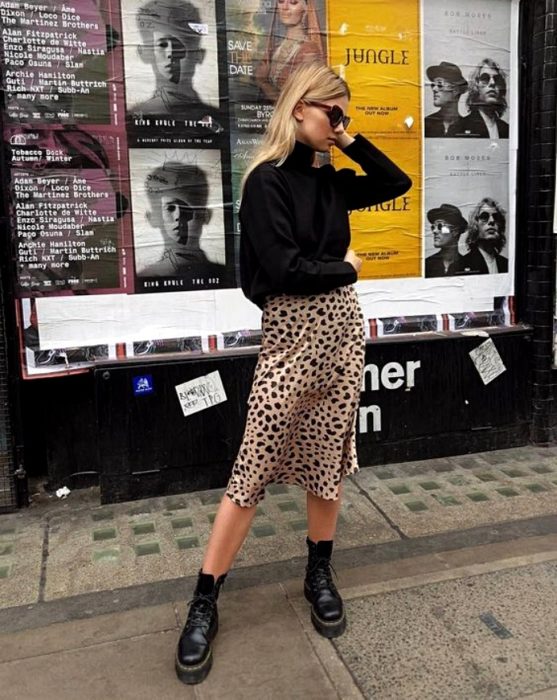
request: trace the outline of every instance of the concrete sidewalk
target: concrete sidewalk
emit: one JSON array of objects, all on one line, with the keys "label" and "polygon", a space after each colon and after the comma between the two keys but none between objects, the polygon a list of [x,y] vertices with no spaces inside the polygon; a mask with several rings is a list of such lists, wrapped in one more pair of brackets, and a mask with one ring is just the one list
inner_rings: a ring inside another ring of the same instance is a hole
[{"label": "concrete sidewalk", "polygon": [[[557,698],[557,619],[555,615],[555,593],[557,577],[557,533],[444,552],[411,556],[392,562],[342,570],[341,583],[349,618],[348,632],[333,643],[316,634],[309,621],[308,606],[302,596],[300,579],[223,591],[221,602],[221,630],[215,645],[215,665],[207,680],[197,687],[184,686],[174,677],[173,654],[185,607],[184,599],[100,615],[94,601],[83,601],[82,618],[0,635],[0,685],[2,696],[13,700],[56,699],[227,698],[235,699],[285,698],[354,699],[363,698],[474,700],[534,697]],[[76,614],[76,600],[67,605],[69,614]]]},{"label": "concrete sidewalk", "polygon": [[[334,560],[349,619],[347,634],[331,643],[314,632],[303,595],[303,493],[281,487],[268,495],[238,562],[220,596],[221,629],[215,648],[215,665],[207,681],[196,687],[183,686],[174,676],[173,654],[203,546],[220,491],[99,508],[94,491],[75,493],[66,502],[39,500],[35,508],[0,518],[0,566],[9,571],[0,581],[0,696],[12,699],[89,698],[343,698],[482,700],[534,697],[557,699],[557,617],[555,609],[557,582],[557,450],[523,449],[364,470],[348,483]],[[179,539],[198,539],[197,546],[180,547]],[[95,539],[99,530],[114,531],[116,537]],[[113,549],[113,557],[98,554]]]}]

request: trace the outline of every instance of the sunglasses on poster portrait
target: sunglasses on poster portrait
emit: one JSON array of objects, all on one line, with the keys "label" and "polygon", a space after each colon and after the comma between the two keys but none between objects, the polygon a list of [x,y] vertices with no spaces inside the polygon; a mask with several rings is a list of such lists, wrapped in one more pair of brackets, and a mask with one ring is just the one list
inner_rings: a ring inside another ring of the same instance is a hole
[{"label": "sunglasses on poster portrait", "polygon": [[345,130],[351,122],[351,118],[345,115],[341,107],[337,105],[329,105],[319,102],[307,100],[306,104],[317,107],[327,113],[327,114],[331,127],[336,128],[341,122]]},{"label": "sunglasses on poster portrait", "polygon": [[457,227],[443,220],[439,220],[432,223],[430,227],[432,231],[444,232],[444,230],[452,231]]},{"label": "sunglasses on poster portrait", "polygon": [[477,221],[484,223],[488,223],[492,218],[495,223],[501,226],[504,222],[502,215],[497,212],[491,212],[483,211],[476,217]]},{"label": "sunglasses on poster portrait", "polygon": [[505,88],[505,81],[501,75],[497,74],[493,75],[486,72],[484,72],[479,75],[477,79],[477,83],[483,87],[487,87],[492,81],[495,86],[499,88]]},{"label": "sunglasses on poster portrait", "polygon": [[442,91],[449,91],[454,90],[456,86],[452,83],[443,79],[436,79],[430,83],[431,89],[436,89]]}]

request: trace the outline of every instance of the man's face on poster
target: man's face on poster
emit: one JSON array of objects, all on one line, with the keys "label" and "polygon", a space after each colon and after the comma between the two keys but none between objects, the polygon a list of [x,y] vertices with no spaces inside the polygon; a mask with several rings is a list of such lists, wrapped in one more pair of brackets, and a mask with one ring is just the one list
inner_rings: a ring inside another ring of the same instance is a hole
[{"label": "man's face on poster", "polygon": [[184,186],[166,190],[159,195],[158,202],[153,202],[153,211],[147,213],[147,219],[152,225],[161,230],[166,245],[176,246],[194,251],[198,249],[203,227],[207,217],[207,209],[192,204],[188,186]]},{"label": "man's face on poster", "polygon": [[480,74],[477,79],[478,95],[478,103],[488,106],[496,106],[501,103],[505,86],[505,80],[498,70],[489,66],[483,66]]},{"label": "man's face on poster", "polygon": [[457,90],[454,84],[442,78],[436,78],[431,84],[433,95],[433,100],[434,106],[441,108],[447,105],[458,101],[460,94]]},{"label": "man's face on poster", "polygon": [[487,204],[483,204],[477,216],[478,240],[486,242],[496,243],[499,241],[504,222],[502,214],[494,207]]},{"label": "man's face on poster", "polygon": [[453,225],[444,219],[438,218],[431,224],[431,228],[433,236],[433,244],[435,248],[441,249],[458,245],[458,240],[461,232]]},{"label": "man's face on poster", "polygon": [[155,72],[162,80],[178,84],[184,67],[182,64],[188,53],[186,45],[177,37],[172,35],[170,32],[153,31],[153,67]]}]

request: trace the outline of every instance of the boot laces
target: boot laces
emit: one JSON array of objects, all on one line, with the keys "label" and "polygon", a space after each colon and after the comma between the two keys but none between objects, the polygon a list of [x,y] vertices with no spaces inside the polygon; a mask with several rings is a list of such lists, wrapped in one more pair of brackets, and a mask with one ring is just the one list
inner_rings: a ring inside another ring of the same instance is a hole
[{"label": "boot laces", "polygon": [[210,622],[216,602],[216,598],[214,594],[205,594],[197,593],[188,603],[190,606],[187,620],[188,626],[208,626]]},{"label": "boot laces", "polygon": [[311,580],[316,589],[330,588],[336,590],[332,578],[331,568],[337,578],[338,576],[336,571],[328,558],[317,558],[309,570],[309,575],[311,576]]}]

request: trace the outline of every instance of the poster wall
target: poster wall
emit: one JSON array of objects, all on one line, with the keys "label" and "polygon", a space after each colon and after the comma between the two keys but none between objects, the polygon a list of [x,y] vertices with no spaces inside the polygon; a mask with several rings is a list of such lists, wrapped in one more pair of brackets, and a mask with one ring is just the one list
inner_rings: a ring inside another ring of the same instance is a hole
[{"label": "poster wall", "polygon": [[[3,61],[2,70],[6,221],[11,239],[23,377],[80,371],[100,360],[165,353],[201,353],[259,345],[261,313],[241,294],[238,261],[241,178],[269,123],[280,88],[299,65],[312,61],[327,63],[348,81],[351,91],[349,132],[366,135],[412,177],[413,186],[406,196],[350,214],[353,247],[364,261],[357,287],[369,337],[408,332],[436,331],[512,321],[513,298],[518,0],[259,0],[78,0],[68,3],[11,0],[0,4]],[[331,154],[320,154],[317,163],[359,169],[341,152],[333,148]]]}]

